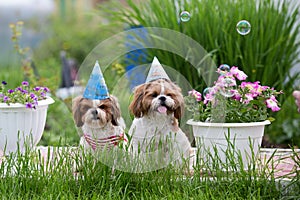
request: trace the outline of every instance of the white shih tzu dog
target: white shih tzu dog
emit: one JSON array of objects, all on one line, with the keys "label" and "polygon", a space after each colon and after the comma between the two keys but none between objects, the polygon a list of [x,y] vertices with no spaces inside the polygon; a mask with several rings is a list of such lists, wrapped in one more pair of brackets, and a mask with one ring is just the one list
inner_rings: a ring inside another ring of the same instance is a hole
[{"label": "white shih tzu dog", "polygon": [[76,97],[73,101],[72,108],[73,116],[77,127],[81,128],[82,133],[80,141],[80,145],[86,150],[92,150],[92,152],[97,150],[110,149],[118,145],[122,142],[126,142],[125,133],[124,135],[125,124],[123,118],[122,120],[119,104],[115,96],[109,95],[109,98],[102,100],[87,99],[81,96]]},{"label": "white shih tzu dog", "polygon": [[177,163],[182,164],[184,159],[189,159],[191,150],[191,146],[189,141],[184,132],[179,127],[178,121],[183,114],[184,106],[184,100],[180,88],[170,80],[160,78],[162,79],[153,80],[140,85],[135,88],[134,93],[133,100],[130,105],[129,108],[135,117],[129,131],[129,135],[131,136],[131,141],[130,146],[134,152],[148,153],[152,151],[156,151],[158,156],[163,156],[165,159],[169,159],[170,163]]}]

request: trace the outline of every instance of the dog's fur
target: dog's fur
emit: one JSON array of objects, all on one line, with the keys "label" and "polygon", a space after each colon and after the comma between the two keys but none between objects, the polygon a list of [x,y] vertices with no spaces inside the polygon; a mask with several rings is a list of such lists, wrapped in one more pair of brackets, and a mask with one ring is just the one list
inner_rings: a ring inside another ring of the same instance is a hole
[{"label": "dog's fur", "polygon": [[182,95],[181,90],[178,86],[169,80],[165,79],[159,79],[146,83],[142,84],[136,87],[134,91],[133,101],[131,103],[129,107],[130,111],[134,114],[135,117],[129,131],[129,135],[131,136],[131,142],[130,147],[135,152],[142,152],[146,153],[150,151],[157,151],[159,156],[163,154],[168,160],[172,155],[177,157],[170,159],[175,160],[182,164],[182,158],[186,159],[190,157],[191,146],[189,141],[185,134],[179,127],[178,121],[183,114],[184,108],[184,99]]},{"label": "dog's fur", "polygon": [[295,102],[298,108],[298,112],[300,113],[300,91],[299,90],[295,90],[293,93],[294,99],[295,97]]},{"label": "dog's fur", "polygon": [[[84,98],[81,96],[74,98],[72,106],[72,110],[74,119],[76,126],[80,128],[83,134],[81,135],[80,144],[85,149],[95,150],[95,148],[100,149],[104,147],[111,147],[111,144],[101,145],[96,144],[95,146],[90,144],[92,143],[88,141],[91,137],[94,141],[100,138],[108,138],[121,135],[126,136],[124,134],[125,124],[123,118],[122,120],[119,104],[116,97],[110,95],[110,97],[106,99],[102,100],[93,100]],[[90,137],[86,137],[87,134]]]}]

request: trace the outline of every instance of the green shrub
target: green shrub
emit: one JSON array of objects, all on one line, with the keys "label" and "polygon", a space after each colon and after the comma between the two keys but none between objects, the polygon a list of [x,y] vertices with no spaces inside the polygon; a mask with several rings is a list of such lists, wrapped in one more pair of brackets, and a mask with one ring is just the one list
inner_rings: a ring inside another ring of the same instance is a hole
[{"label": "green shrub", "polygon": [[[78,13],[72,15],[68,15],[62,18],[56,14],[52,16],[49,23],[50,25],[48,36],[37,48],[33,49],[33,59],[39,71],[40,76],[47,86],[49,86],[55,99],[55,104],[51,105],[49,109],[46,129],[40,144],[45,145],[73,145],[79,142],[78,136],[71,112],[71,99],[62,100],[55,97],[55,93],[61,84],[61,74],[62,64],[60,56],[60,53],[63,49],[67,54],[67,58],[72,58],[76,60],[79,68],[86,57],[96,45],[103,40],[112,35],[119,30],[119,27],[112,24],[104,25],[103,20],[96,15],[93,14],[93,10],[87,13]],[[116,77],[108,77],[107,83],[108,82]],[[73,12],[67,12],[71,14]]]},{"label": "green shrub", "polygon": [[[293,89],[293,84],[300,74],[290,74],[290,70],[298,61],[297,57],[299,52],[299,42],[296,37],[300,29],[300,25],[295,22],[299,17],[299,6],[292,5],[287,1],[276,1],[234,0],[195,0],[191,1],[187,0],[178,1],[174,0],[158,0],[144,1],[139,4],[135,4],[132,0],[127,0],[129,7],[120,9],[113,14],[117,20],[124,22],[131,26],[141,25],[145,27],[160,27],[178,31],[185,34],[201,44],[206,51],[211,53],[214,60],[217,66],[225,63],[231,66],[237,66],[249,75],[249,81],[260,81],[262,85],[269,85],[279,90],[284,90],[284,95],[279,99],[282,106],[290,96]],[[190,65],[184,59],[176,55],[158,50],[149,50],[150,57],[157,56],[166,64],[173,67],[187,78],[194,88],[200,91],[207,87],[202,79],[192,70],[185,70]],[[239,35],[236,30],[236,23],[244,19],[251,23],[251,32],[247,35]],[[269,128],[266,132],[279,131],[283,132],[282,124],[284,119],[280,117]],[[187,22],[178,22],[180,12],[185,10],[191,14],[191,19]],[[283,115],[288,113],[295,112],[295,108],[291,110],[282,110]],[[290,144],[295,136],[289,138]],[[295,130],[300,127],[294,127]]]}]

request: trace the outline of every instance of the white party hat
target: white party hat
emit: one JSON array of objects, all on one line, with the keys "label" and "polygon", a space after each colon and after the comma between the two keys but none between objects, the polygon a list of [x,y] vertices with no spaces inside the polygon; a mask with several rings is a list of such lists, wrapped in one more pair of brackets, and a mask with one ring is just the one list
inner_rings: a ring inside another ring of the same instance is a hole
[{"label": "white party hat", "polygon": [[159,79],[165,79],[170,80],[170,79],[160,63],[156,57],[154,57],[154,58],[151,65],[148,75],[146,79],[146,83],[152,81]]}]

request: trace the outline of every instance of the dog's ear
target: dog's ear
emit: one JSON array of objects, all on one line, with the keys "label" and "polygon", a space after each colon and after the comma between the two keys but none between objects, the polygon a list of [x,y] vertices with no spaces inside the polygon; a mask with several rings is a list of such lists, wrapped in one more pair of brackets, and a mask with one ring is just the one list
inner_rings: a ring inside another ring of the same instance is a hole
[{"label": "dog's ear", "polygon": [[142,106],[142,102],[144,95],[144,93],[146,85],[144,84],[137,86],[134,90],[133,100],[130,105],[129,108],[129,109],[134,116],[138,118],[142,117],[144,113],[143,114]]},{"label": "dog's ear", "polygon": [[177,85],[177,92],[178,90],[176,97],[177,105],[178,105],[174,112],[174,116],[176,119],[180,119],[183,116],[184,112],[184,99],[181,92],[181,90]]},{"label": "dog's ear", "polygon": [[84,122],[83,124],[82,118],[81,107],[80,103],[83,99],[83,97],[82,96],[78,96],[74,98],[72,102],[72,109],[73,117],[77,127],[79,127],[83,126]]},{"label": "dog's ear", "polygon": [[184,111],[184,104],[182,104],[176,108],[174,112],[174,116],[176,119],[180,119],[183,115]]},{"label": "dog's ear", "polygon": [[121,112],[119,104],[117,98],[111,95],[110,94],[110,99],[112,102],[111,113],[112,111],[112,124],[115,126],[119,126],[119,122],[118,122],[121,117]]},{"label": "dog's ear", "polygon": [[184,111],[184,105],[181,106],[180,106],[175,110],[174,115],[174,116],[176,119],[180,119],[183,115]]}]

